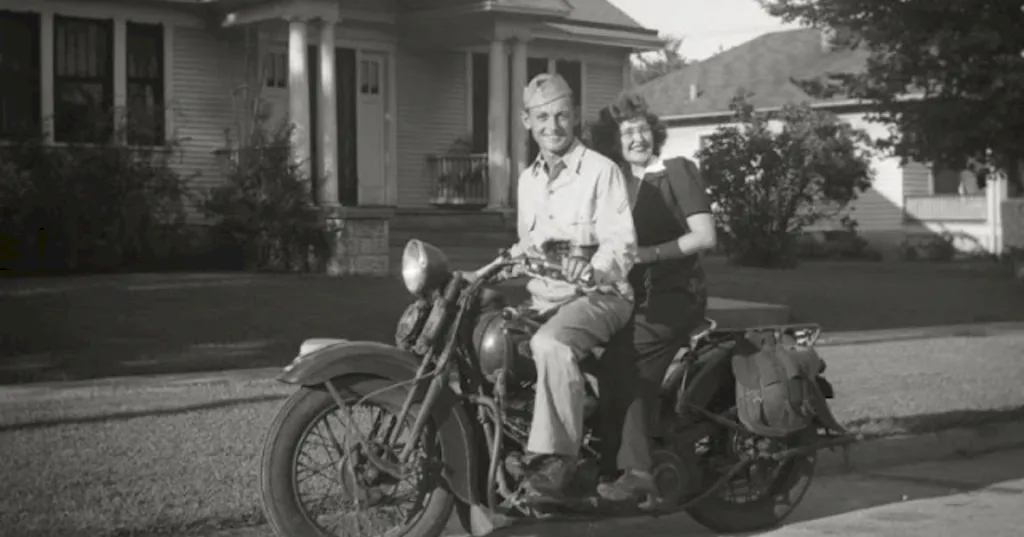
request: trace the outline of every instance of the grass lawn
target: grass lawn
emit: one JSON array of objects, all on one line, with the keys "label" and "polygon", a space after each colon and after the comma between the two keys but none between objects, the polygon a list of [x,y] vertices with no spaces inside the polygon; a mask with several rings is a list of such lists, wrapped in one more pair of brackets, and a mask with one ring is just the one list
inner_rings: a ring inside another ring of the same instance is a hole
[{"label": "grass lawn", "polygon": [[[309,337],[342,337],[389,341],[397,315],[410,299],[397,279],[351,278],[333,279],[317,276],[278,276],[243,274],[149,274],[0,280],[0,383],[87,378],[129,374],[283,365],[293,356],[301,339]],[[796,320],[821,322],[828,331],[877,329],[993,321],[1024,321],[1024,287],[991,270],[965,271],[958,265],[834,262],[807,263],[794,270],[780,271],[735,268],[714,257],[706,262],[713,296],[789,305]],[[461,264],[474,262],[464,254]]]},{"label": "grass lawn", "polygon": [[[148,386],[109,384],[72,388],[50,388],[42,386],[0,387],[0,469],[6,491],[0,498],[0,534],[23,537],[62,536],[190,535],[218,528],[254,525],[261,521],[258,491],[258,459],[266,429],[290,389],[249,375],[212,382],[179,382]],[[827,374],[839,393],[833,407],[841,421],[868,435],[894,434],[1024,416],[1024,334],[980,338],[949,338],[924,341],[878,343],[820,349],[829,365]]]}]

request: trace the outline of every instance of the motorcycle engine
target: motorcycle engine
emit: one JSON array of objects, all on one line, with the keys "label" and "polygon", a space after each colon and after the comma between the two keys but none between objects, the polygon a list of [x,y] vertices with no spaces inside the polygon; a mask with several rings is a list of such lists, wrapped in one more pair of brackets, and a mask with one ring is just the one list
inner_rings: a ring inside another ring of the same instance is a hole
[{"label": "motorcycle engine", "polygon": [[531,359],[520,352],[519,347],[529,341],[529,334],[520,334],[516,329],[510,329],[510,322],[503,316],[501,311],[487,311],[480,315],[474,328],[472,337],[474,353],[482,373],[489,382],[494,382],[499,372],[504,372],[507,385],[510,388],[535,379],[536,371]]}]

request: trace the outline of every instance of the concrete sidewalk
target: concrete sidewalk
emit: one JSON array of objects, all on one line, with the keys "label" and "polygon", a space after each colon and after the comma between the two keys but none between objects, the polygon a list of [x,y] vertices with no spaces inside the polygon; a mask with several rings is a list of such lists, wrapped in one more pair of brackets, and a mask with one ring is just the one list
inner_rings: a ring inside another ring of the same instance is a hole
[{"label": "concrete sidewalk", "polygon": [[[968,534],[989,537],[1018,537],[1024,524],[1024,511],[1020,508],[1024,490],[1024,448],[986,454],[975,458],[960,458],[898,466],[861,473],[817,478],[801,505],[781,528],[757,534],[767,537],[808,537],[826,535],[837,537],[961,537]],[[657,518],[612,519],[591,522],[529,523],[492,532],[492,537],[557,537],[576,534],[591,537],[618,537],[624,535],[642,535],[651,537],[708,536],[715,535],[683,513]],[[211,533],[207,537],[276,537],[268,526]],[[456,522],[451,521],[445,534],[453,537],[467,535]]]}]

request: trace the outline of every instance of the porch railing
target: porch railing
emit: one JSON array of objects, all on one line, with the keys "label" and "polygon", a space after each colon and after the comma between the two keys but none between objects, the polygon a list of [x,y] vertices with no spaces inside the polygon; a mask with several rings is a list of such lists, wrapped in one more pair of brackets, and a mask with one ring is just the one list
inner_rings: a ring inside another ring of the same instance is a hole
[{"label": "porch railing", "polygon": [[988,217],[987,201],[985,194],[979,195],[944,195],[922,196],[906,196],[904,209],[905,217],[910,220],[929,221],[986,221]]},{"label": "porch railing", "polygon": [[488,159],[486,154],[466,154],[464,155],[437,155],[428,157],[431,185],[431,203],[437,207],[483,208],[488,202]]}]

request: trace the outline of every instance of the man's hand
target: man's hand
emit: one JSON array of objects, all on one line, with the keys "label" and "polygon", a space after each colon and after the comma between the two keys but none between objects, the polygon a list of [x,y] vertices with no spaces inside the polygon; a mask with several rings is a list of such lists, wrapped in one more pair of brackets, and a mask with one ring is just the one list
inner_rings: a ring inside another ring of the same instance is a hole
[{"label": "man's hand", "polygon": [[565,278],[570,282],[589,282],[593,275],[593,269],[588,260],[585,258],[577,256],[566,256],[563,261],[562,271]]}]

